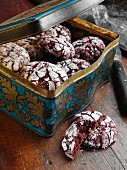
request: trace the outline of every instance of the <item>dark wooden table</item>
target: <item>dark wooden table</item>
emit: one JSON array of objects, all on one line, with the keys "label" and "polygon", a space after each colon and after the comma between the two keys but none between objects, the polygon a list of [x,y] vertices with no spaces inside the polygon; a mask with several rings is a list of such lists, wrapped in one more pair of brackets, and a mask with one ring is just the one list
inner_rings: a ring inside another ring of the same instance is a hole
[{"label": "dark wooden table", "polygon": [[[110,116],[115,122],[118,128],[118,132],[119,132],[117,141],[111,146],[104,150],[80,151],[76,159],[72,161],[65,156],[61,146],[61,142],[65,131],[69,126],[69,120],[64,122],[57,130],[53,137],[48,138],[44,138],[38,135],[11,118],[4,113],[0,111],[0,170],[41,170],[45,169],[50,170],[103,170],[127,170],[127,118],[123,117],[119,112],[111,81],[101,86],[97,92],[93,101],[86,109],[89,110],[97,110],[106,114]],[[33,6],[31,2],[27,0],[0,0],[0,22],[1,22],[15,15],[24,11]],[[123,62],[126,69],[127,69],[127,59],[123,57]]]}]

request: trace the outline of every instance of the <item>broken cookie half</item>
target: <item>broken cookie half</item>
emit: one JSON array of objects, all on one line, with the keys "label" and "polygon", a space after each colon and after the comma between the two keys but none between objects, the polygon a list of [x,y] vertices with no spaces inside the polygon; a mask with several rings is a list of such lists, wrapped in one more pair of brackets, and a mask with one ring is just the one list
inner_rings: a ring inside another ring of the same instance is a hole
[{"label": "broken cookie half", "polygon": [[101,113],[97,111],[83,111],[75,115],[74,120],[74,121],[66,131],[64,137],[64,138],[62,141],[62,146],[65,153],[69,158],[74,159],[76,158],[77,154],[80,149],[81,145],[83,145],[86,147],[98,148],[102,148],[104,149],[110,145],[116,140],[118,133],[116,126],[113,120],[108,116],[104,115]]}]

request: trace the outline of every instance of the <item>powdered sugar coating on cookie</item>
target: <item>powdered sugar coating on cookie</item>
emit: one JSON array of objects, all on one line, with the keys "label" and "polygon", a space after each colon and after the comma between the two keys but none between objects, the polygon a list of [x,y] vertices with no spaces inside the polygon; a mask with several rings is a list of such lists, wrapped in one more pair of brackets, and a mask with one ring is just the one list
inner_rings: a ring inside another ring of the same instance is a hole
[{"label": "powdered sugar coating on cookie", "polygon": [[69,158],[74,159],[77,155],[78,152],[80,148],[80,146],[87,136],[91,131],[92,130],[96,128],[98,124],[97,120],[99,120],[101,116],[100,114],[88,111],[84,112],[82,113],[84,114],[77,114],[74,120],[75,120],[66,131],[64,137],[63,141],[62,142],[62,146],[65,153]]},{"label": "powdered sugar coating on cookie", "polygon": [[67,41],[64,41],[64,40],[60,38],[54,37],[50,36],[52,37],[47,37],[42,41],[40,45],[45,48],[48,52],[54,55],[59,58],[68,59],[70,59],[74,57],[75,53],[75,51],[73,45]]},{"label": "powdered sugar coating on cookie", "polygon": [[76,58],[80,58],[84,59],[92,64],[93,63],[99,58],[104,50],[105,46],[104,42],[98,37],[90,36],[86,37],[83,37],[83,38],[72,43],[75,49],[75,56]]},{"label": "powdered sugar coating on cookie", "polygon": [[72,76],[73,75],[77,72],[90,66],[90,62],[89,64],[87,61],[80,59],[75,58],[71,59],[65,60],[61,62],[58,62],[57,65],[61,67],[61,68],[65,70],[65,71],[68,75],[68,77]]},{"label": "powdered sugar coating on cookie", "polygon": [[87,119],[91,121],[98,121],[101,117],[103,114],[101,112],[95,111],[82,111],[78,113],[74,116],[74,120],[77,119],[82,119],[87,120]]},{"label": "powdered sugar coating on cookie", "polygon": [[69,29],[64,26],[63,26],[59,24],[58,24],[54,26],[42,33],[38,35],[40,35],[40,38],[37,34],[36,38],[37,36],[40,40],[39,45],[42,40],[43,40],[47,37],[55,37],[63,39],[65,41],[71,42],[71,33]]},{"label": "powdered sugar coating on cookie", "polygon": [[36,42],[38,42],[38,38],[33,36],[34,37],[29,37],[24,39],[18,40],[15,42],[17,44],[25,49],[27,49],[25,50],[29,53],[31,61],[37,61],[41,59],[41,53],[42,55],[41,50],[42,52],[41,46]]},{"label": "powdered sugar coating on cookie", "polygon": [[45,32],[48,34],[51,34],[55,36],[56,37],[63,39],[65,41],[71,42],[71,33],[69,29],[64,26],[63,26],[59,24],[58,24],[54,26]]},{"label": "powdered sugar coating on cookie", "polygon": [[28,52],[22,47],[21,47],[18,45],[14,43],[10,42],[11,43],[7,43],[0,46],[0,61],[3,65],[12,70],[16,72],[18,72],[21,67],[22,69],[22,67],[30,62],[30,58]]},{"label": "powdered sugar coating on cookie", "polygon": [[114,122],[109,116],[103,115],[99,121],[98,124],[99,122],[99,124],[96,129],[92,130],[91,132],[84,141],[83,144],[84,145],[88,147],[97,148],[102,148],[104,149],[110,145],[114,142],[115,142],[118,135],[118,132],[116,128],[116,124]]},{"label": "powdered sugar coating on cookie", "polygon": [[[65,133],[64,138],[62,141],[62,147],[65,153],[69,158],[73,159],[75,158],[77,153],[75,153],[75,151],[77,148],[78,151],[80,147],[80,143],[82,142],[83,139],[81,139],[81,142],[79,140],[77,144],[76,145],[76,140],[74,140],[80,136],[80,133],[76,123],[73,123],[68,129]],[[75,147],[76,149],[74,149]]]},{"label": "powdered sugar coating on cookie", "polygon": [[20,71],[20,75],[26,79],[27,79],[36,85],[45,89],[50,90],[54,90],[58,87],[65,81],[68,79],[66,72],[57,66],[53,64],[47,62],[41,61],[39,62],[32,62],[28,65],[23,67]]}]

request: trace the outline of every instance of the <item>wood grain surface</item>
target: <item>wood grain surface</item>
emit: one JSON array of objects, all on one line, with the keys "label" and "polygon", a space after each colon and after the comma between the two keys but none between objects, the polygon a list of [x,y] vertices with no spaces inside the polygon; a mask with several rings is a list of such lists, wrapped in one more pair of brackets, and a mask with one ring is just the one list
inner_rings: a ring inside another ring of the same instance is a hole
[{"label": "wood grain surface", "polygon": [[[0,170],[62,170],[116,170],[127,170],[127,117],[124,117],[120,114],[115,97],[111,81],[101,86],[97,92],[93,101],[85,110],[96,110],[104,113],[110,116],[115,122],[118,128],[118,137],[116,142],[105,150],[100,150],[80,151],[76,159],[72,161],[65,156],[61,146],[61,142],[65,131],[69,126],[70,120],[65,121],[57,130],[53,137],[48,138],[44,138],[35,133],[19,123],[4,113],[0,111]],[[30,1],[26,0],[0,0],[0,22],[5,20],[32,7],[33,5]],[[127,69],[127,59],[123,57],[123,62],[126,69]]]}]

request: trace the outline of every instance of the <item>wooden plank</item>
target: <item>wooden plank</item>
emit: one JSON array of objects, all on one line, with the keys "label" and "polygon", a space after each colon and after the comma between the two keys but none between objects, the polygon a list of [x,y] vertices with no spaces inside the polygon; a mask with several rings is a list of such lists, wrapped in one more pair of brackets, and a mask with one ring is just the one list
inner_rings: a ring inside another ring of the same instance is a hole
[{"label": "wooden plank", "polygon": [[[84,168],[96,170],[97,169],[107,170],[107,166],[109,170],[111,169],[107,161],[101,152],[87,151],[80,151],[76,159],[73,161],[66,157],[62,149],[61,145],[61,141],[63,137],[63,135],[65,131],[69,125],[69,120],[63,123],[59,128],[53,137],[49,138],[44,138],[37,135],[27,128],[23,126],[5,114],[1,115],[0,113],[0,118],[2,117],[2,123],[0,127],[0,131],[3,131],[2,136],[0,144],[1,148],[0,149],[0,157],[2,161],[3,170],[4,169],[19,169],[17,168],[24,169],[37,169],[42,168],[50,170],[51,169],[55,170],[60,169],[62,169],[61,170],[65,168],[69,170],[74,169],[75,169],[79,170]],[[7,122],[8,120],[9,124],[3,125],[3,122]]]},{"label": "wooden plank", "polygon": [[[127,138],[126,127],[127,129],[126,121],[127,123],[127,118],[123,117],[122,116],[119,111],[117,105],[115,98],[113,94],[113,90],[111,84],[112,83],[109,83],[105,85],[104,84],[105,88],[101,87],[99,93],[96,94],[95,99],[96,104],[100,107],[99,110],[100,111],[110,116],[115,122],[117,126],[118,130],[118,138],[117,140],[111,147],[113,151],[116,156],[116,157],[124,168],[127,169],[127,160],[126,156],[127,150],[127,144],[126,142]],[[94,104],[94,109],[96,109],[96,107]],[[116,166],[116,164],[113,165]],[[103,97],[103,101],[102,99]]]}]

